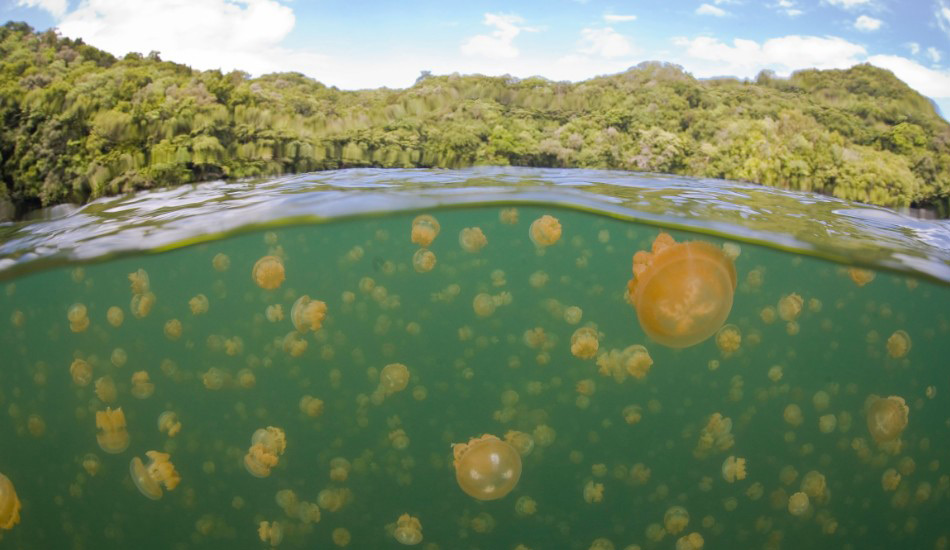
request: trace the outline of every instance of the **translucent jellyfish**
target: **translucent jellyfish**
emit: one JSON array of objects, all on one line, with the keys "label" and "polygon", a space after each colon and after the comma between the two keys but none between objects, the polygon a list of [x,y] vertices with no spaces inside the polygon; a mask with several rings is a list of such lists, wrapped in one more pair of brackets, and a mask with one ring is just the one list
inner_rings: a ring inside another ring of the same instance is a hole
[{"label": "translucent jellyfish", "polygon": [[212,259],[212,265],[215,271],[222,272],[227,271],[230,267],[230,257],[223,253],[217,253]]},{"label": "translucent jellyfish", "polygon": [[622,410],[622,414],[625,422],[629,425],[634,425],[638,423],[642,420],[642,407],[638,405],[628,405]]},{"label": "translucent jellyfish", "polygon": [[716,333],[731,312],[736,281],[736,272],[733,262],[717,247],[705,242],[697,241],[676,243],[670,235],[661,232],[652,245],[652,252],[638,251],[633,258],[633,278],[627,283],[628,298],[636,310],[641,327],[648,336],[663,345],[675,348],[684,348],[700,343]]},{"label": "translucent jellyfish", "polygon": [[300,333],[296,331],[290,331],[282,340],[282,349],[292,357],[299,357],[306,351],[309,345],[307,341],[301,337]]},{"label": "translucent jellyfish", "polygon": [[134,294],[130,302],[130,310],[134,317],[141,319],[148,315],[156,302],[157,298],[153,292],[149,291],[141,294]]},{"label": "translucent jellyfish", "polygon": [[330,460],[330,472],[329,476],[331,480],[342,483],[346,481],[349,475],[351,469],[351,465],[350,461],[343,457],[336,457]]},{"label": "translucent jellyfish", "polygon": [[383,392],[387,396],[404,390],[407,386],[409,381],[410,375],[408,368],[404,365],[400,363],[392,363],[387,365],[380,371],[379,378],[379,390]]},{"label": "translucent jellyfish", "polygon": [[265,310],[265,316],[269,322],[274,323],[283,320],[284,316],[283,307],[279,304],[275,304],[273,305],[269,305]]},{"label": "translucent jellyfish", "polygon": [[141,493],[152,500],[159,500],[163,495],[162,486],[167,490],[174,490],[180,482],[181,478],[169,459],[171,455],[153,450],[145,452],[150,461],[146,466],[138,456],[132,459],[130,465],[130,472],[134,483]]},{"label": "translucent jellyfish", "polygon": [[318,417],[322,415],[324,408],[324,403],[322,400],[309,395],[304,395],[299,402],[299,408],[304,414],[312,418]]},{"label": "translucent jellyfish", "polygon": [[301,295],[295,302],[291,311],[291,318],[295,327],[299,332],[304,333],[308,331],[317,331],[321,328],[327,312],[327,305],[322,301],[313,300],[307,295]]},{"label": "translucent jellyfish", "polygon": [[101,466],[101,462],[98,456],[92,453],[88,453],[83,458],[81,464],[84,470],[90,476],[96,476],[100,470]]},{"label": "translucent jellyfish", "polygon": [[742,339],[742,335],[740,329],[736,326],[732,324],[727,324],[720,329],[716,334],[716,343],[724,357],[728,357],[740,349]]},{"label": "translucent jellyfish", "polygon": [[331,538],[335,545],[342,547],[346,546],[350,543],[351,539],[351,535],[349,531],[345,528],[340,527],[333,530],[331,534]]},{"label": "translucent jellyfish", "polygon": [[743,480],[746,476],[746,460],[743,458],[739,458],[731,455],[726,458],[722,464],[721,471],[723,479],[729,483],[733,483],[738,480]]},{"label": "translucent jellyfish", "polygon": [[568,306],[564,311],[563,317],[565,321],[569,324],[574,325],[578,324],[581,320],[583,315],[583,311],[580,307],[576,306]]},{"label": "translucent jellyfish", "polygon": [[704,458],[714,452],[721,452],[727,450],[733,446],[734,442],[734,437],[731,431],[733,421],[717,412],[712,414],[708,420],[706,425],[701,431],[693,454],[698,458]]},{"label": "translucent jellyfish", "polygon": [[459,235],[459,243],[463,250],[469,253],[475,253],[479,251],[487,245],[487,239],[481,229],[477,227],[470,228],[464,228]]},{"label": "translucent jellyfish", "polygon": [[270,546],[275,547],[279,545],[283,538],[283,530],[281,524],[278,522],[273,522],[261,521],[258,528],[258,534],[261,541],[270,544]]},{"label": "translucent jellyfish", "polygon": [[171,319],[165,323],[164,328],[164,333],[167,338],[172,341],[176,341],[181,337],[182,333],[182,326],[181,322],[177,319]]},{"label": "translucent jellyfish", "polygon": [[422,529],[420,521],[415,517],[413,517],[408,514],[402,514],[397,520],[395,529],[393,534],[395,539],[400,543],[406,545],[412,545],[419,544],[422,540]]},{"label": "translucent jellyfish", "polygon": [[768,372],[768,378],[773,382],[778,382],[782,379],[783,375],[783,370],[782,366],[778,365],[773,365]]},{"label": "translucent jellyfish", "polygon": [[792,403],[792,404],[787,405],[783,412],[783,417],[786,423],[793,427],[797,427],[801,425],[803,421],[803,415],[800,407],[796,404]]},{"label": "translucent jellyfish", "polygon": [[824,475],[817,471],[811,470],[804,475],[799,489],[811,498],[819,499],[825,494],[827,487],[826,479]]},{"label": "translucent jellyfish", "polygon": [[154,392],[155,386],[151,382],[147,371],[138,371],[132,374],[132,385],[131,392],[133,396],[139,399],[145,399],[151,396]]},{"label": "translucent jellyfish", "polygon": [[522,468],[521,456],[512,446],[492,435],[486,434],[480,437],[470,439],[468,443],[453,444],[454,465],[458,484],[465,493],[479,500],[495,500],[506,496],[516,485],[520,477]]},{"label": "translucent jellyfish", "polygon": [[509,225],[513,225],[518,223],[519,212],[517,208],[512,207],[510,208],[504,208],[499,211],[499,219],[501,223]]},{"label": "translucent jellyfish", "polygon": [[492,296],[486,293],[478,293],[473,300],[473,310],[478,317],[487,317],[493,314],[496,307],[495,302]]},{"label": "translucent jellyfish", "polygon": [[893,491],[897,489],[903,476],[893,468],[887,468],[882,475],[881,481],[882,487],[885,491]]},{"label": "translucent jellyfish", "polygon": [[111,306],[107,311],[107,320],[112,326],[117,328],[123,324],[124,318],[124,313],[122,309],[116,306]]},{"label": "translucent jellyfish", "polygon": [[431,271],[435,267],[437,260],[435,253],[427,249],[421,248],[414,253],[412,259],[413,268],[416,272],[423,273]]},{"label": "translucent jellyfish", "polygon": [[109,375],[96,380],[95,385],[95,392],[98,399],[104,403],[109,404],[115,402],[117,398],[117,389],[113,379]]},{"label": "translucent jellyfish", "polygon": [[67,311],[67,319],[68,319],[71,331],[77,333],[85,331],[89,325],[89,319],[87,315],[87,309],[85,305],[81,303],[77,303],[70,306]]},{"label": "translucent jellyfish", "polygon": [[867,400],[867,424],[869,432],[878,444],[887,443],[898,440],[901,434],[908,424],[909,408],[902,397],[890,396],[885,399],[872,394]]},{"label": "translucent jellyfish", "polygon": [[0,529],[11,530],[20,520],[20,513],[21,505],[11,480],[0,472]]},{"label": "translucent jellyfish", "polygon": [[795,321],[800,314],[802,310],[804,302],[801,296],[795,293],[783,296],[778,302],[777,309],[778,314],[781,319],[787,322]]},{"label": "translucent jellyfish", "polygon": [[876,274],[872,271],[853,267],[848,269],[848,274],[852,281],[860,287],[862,287],[874,280]]},{"label": "translucent jellyfish", "polygon": [[111,454],[117,454],[126,450],[129,444],[129,436],[126,427],[126,421],[122,408],[112,409],[108,407],[105,411],[96,411],[96,426],[100,431],[97,435],[97,441],[102,450]]},{"label": "translucent jellyfish", "polygon": [[440,224],[433,216],[426,214],[422,214],[413,219],[411,231],[411,242],[425,248],[429,247],[439,234],[440,230]]},{"label": "translucent jellyfish", "polygon": [[252,435],[250,448],[244,458],[244,464],[247,471],[256,477],[269,477],[272,468],[278,464],[280,455],[286,450],[286,439],[284,431],[276,427],[270,426],[258,430]]},{"label": "translucent jellyfish", "polygon": [[788,511],[795,516],[802,516],[808,511],[810,503],[808,495],[803,492],[797,492],[789,497],[788,504]]},{"label": "translucent jellyfish", "polygon": [[590,327],[583,327],[576,330],[571,337],[571,352],[573,356],[583,359],[590,359],[596,356],[599,346],[598,334],[596,330]]},{"label": "translucent jellyfish", "polygon": [[697,532],[693,532],[678,539],[676,543],[675,550],[702,550],[704,546],[704,538]]},{"label": "translucent jellyfish", "polygon": [[622,350],[613,349],[606,353],[602,353],[597,359],[598,370],[601,375],[613,377],[618,382],[623,382],[628,374],[637,379],[642,379],[648,374],[653,362],[648,350],[644,346],[637,344],[628,347]]},{"label": "translucent jellyfish", "polygon": [[283,262],[278,256],[264,256],[257,261],[252,269],[252,278],[259,287],[268,290],[273,290],[279,288],[285,279],[285,271]]},{"label": "translucent jellyfish", "polygon": [[388,439],[395,450],[405,450],[410,445],[410,439],[404,429],[400,428],[389,432]]},{"label": "translucent jellyfish", "polygon": [[131,290],[133,294],[143,294],[150,291],[150,279],[147,272],[143,269],[139,268],[138,270],[128,275],[128,279],[130,283]]},{"label": "translucent jellyfish", "polygon": [[672,506],[665,512],[663,520],[664,527],[667,532],[672,535],[675,535],[683,531],[687,526],[689,522],[689,515],[686,509],[681,506]]},{"label": "translucent jellyfish", "polygon": [[158,428],[160,432],[164,433],[169,437],[175,437],[179,432],[182,426],[180,421],[179,421],[176,413],[172,411],[164,411],[159,416],[157,422]]},{"label": "translucent jellyfish", "polygon": [[546,214],[539,218],[533,221],[529,229],[529,237],[536,247],[547,247],[556,243],[560,240],[562,232],[562,228],[558,219],[552,216]]},{"label": "translucent jellyfish", "polygon": [[592,480],[589,480],[585,485],[583,491],[583,497],[586,503],[590,504],[593,503],[598,503],[603,500],[604,492],[604,485],[601,483],[596,483]]},{"label": "translucent jellyfish", "polygon": [[229,374],[217,367],[210,367],[209,370],[202,374],[201,378],[203,386],[207,389],[214,391],[220,390],[225,384],[229,377]]},{"label": "translucent jellyfish", "polygon": [[75,359],[70,366],[70,374],[75,384],[79,386],[87,386],[92,380],[93,373],[91,365],[83,359]]},{"label": "translucent jellyfish", "polygon": [[837,425],[837,417],[833,414],[822,415],[819,419],[819,432],[826,434],[832,433],[835,429]]},{"label": "translucent jellyfish", "polygon": [[510,445],[523,457],[530,455],[535,446],[535,441],[531,434],[515,430],[511,430],[506,433],[503,439]]},{"label": "translucent jellyfish", "polygon": [[886,348],[889,356],[896,359],[901,358],[907,355],[911,348],[911,339],[907,332],[903,330],[898,330],[889,337],[886,343]]},{"label": "translucent jellyfish", "polygon": [[190,310],[193,315],[200,315],[206,313],[209,308],[209,299],[203,294],[198,294],[190,299],[188,303]]}]

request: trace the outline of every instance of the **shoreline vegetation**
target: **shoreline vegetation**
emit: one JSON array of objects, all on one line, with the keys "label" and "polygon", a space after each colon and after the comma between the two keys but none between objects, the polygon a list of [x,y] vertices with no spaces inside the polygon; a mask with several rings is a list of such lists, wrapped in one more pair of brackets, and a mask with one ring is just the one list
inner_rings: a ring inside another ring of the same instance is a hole
[{"label": "shoreline vegetation", "polygon": [[252,77],[242,72],[200,71],[160,59],[159,53],[129,54],[120,59],[77,40],[60,37],[55,31],[36,32],[26,23],[8,22],[0,28],[0,201],[12,202],[18,216],[32,209],[68,202],[82,203],[103,196],[223,178],[232,179],[353,167],[458,167],[492,165],[633,170],[746,181],[787,189],[813,191],[876,205],[936,207],[944,216],[950,199],[950,124],[938,115],[933,104],[886,70],[863,64],[844,70],[802,70],[785,79],[763,70],[754,81],[724,78],[698,80],[671,63],[647,62],[621,73],[573,83],[526,78],[422,74],[411,88],[342,91],[295,72]]}]

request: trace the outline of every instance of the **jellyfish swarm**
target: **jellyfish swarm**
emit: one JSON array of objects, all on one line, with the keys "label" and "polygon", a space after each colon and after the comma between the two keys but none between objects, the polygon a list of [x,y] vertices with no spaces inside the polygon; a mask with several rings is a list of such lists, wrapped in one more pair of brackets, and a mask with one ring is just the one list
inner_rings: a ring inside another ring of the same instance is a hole
[{"label": "jellyfish swarm", "polygon": [[639,322],[645,333],[660,344],[673,348],[685,348],[702,342],[717,332],[728,316],[732,306],[737,277],[733,261],[720,249],[706,242],[696,241],[676,243],[670,235],[660,232],[652,246],[652,252],[638,251],[633,258],[633,277],[627,284],[627,297],[636,310]]},{"label": "jellyfish swarm", "polygon": [[473,438],[467,443],[453,444],[454,464],[458,484],[465,493],[479,500],[495,500],[506,496],[516,485],[520,477],[522,467],[521,456],[512,446],[493,435],[487,434],[477,438]]},{"label": "jellyfish swarm", "polygon": [[158,500],[163,496],[162,485],[169,491],[177,487],[181,479],[173,464],[169,460],[171,455],[152,450],[145,453],[150,460],[146,466],[139,457],[134,457],[130,463],[130,473],[136,486],[143,495],[153,500]]},{"label": "jellyfish swarm", "polygon": [[19,522],[20,518],[19,514],[21,506],[12,483],[6,476],[0,473],[0,529],[10,530]]}]

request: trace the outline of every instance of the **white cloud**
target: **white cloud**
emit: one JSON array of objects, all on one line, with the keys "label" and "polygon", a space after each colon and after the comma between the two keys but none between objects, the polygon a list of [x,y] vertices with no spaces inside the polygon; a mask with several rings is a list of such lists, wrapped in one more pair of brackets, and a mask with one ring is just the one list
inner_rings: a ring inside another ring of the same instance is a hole
[{"label": "white cloud", "polygon": [[610,27],[603,28],[584,28],[581,32],[581,41],[579,51],[584,54],[600,56],[610,58],[618,57],[630,54],[634,50],[627,38],[614,30]]},{"label": "white cloud", "polygon": [[861,15],[854,21],[854,28],[860,31],[869,32],[879,29],[884,22],[866,15]]},{"label": "white cloud", "polygon": [[871,0],[824,0],[827,4],[848,9],[869,4],[870,4]]},{"label": "white cloud", "polygon": [[45,10],[55,17],[58,18],[64,15],[68,9],[67,0],[17,0],[17,6],[25,7],[38,8]]},{"label": "white cloud", "polygon": [[519,53],[518,49],[513,45],[513,40],[523,31],[530,31],[535,30],[519,25],[524,22],[521,17],[509,14],[499,14],[485,13],[483,21],[484,25],[496,28],[489,34],[481,34],[470,37],[461,46],[462,53],[472,56],[482,56],[496,58],[510,58],[517,57]]},{"label": "white cloud", "polygon": [[[912,60],[903,57],[890,55],[873,55],[866,60],[876,66],[891,70],[895,75],[921,94],[934,98],[950,98],[950,71],[930,69],[919,64]],[[949,113],[944,113],[946,117]]]},{"label": "white cloud", "polygon": [[926,51],[927,55],[933,63],[939,63],[942,57],[942,55],[940,51],[933,47],[928,47]]},{"label": "white cloud", "polygon": [[243,70],[255,74],[279,71],[310,71],[316,75],[327,62],[327,57],[308,52],[289,50],[279,45],[294,27],[295,17],[291,9],[274,0],[152,0],[134,4],[125,0],[84,0],[77,8],[61,19],[57,29],[65,36],[82,39],[88,43],[120,56],[132,51],[146,53],[156,49],[165,59],[187,64],[198,69]]},{"label": "white cloud", "polygon": [[728,13],[726,11],[713,5],[704,3],[694,11],[698,15],[709,15],[717,17],[721,17],[726,15]]},{"label": "white cloud", "polygon": [[950,7],[946,0],[938,0],[935,5],[936,9],[935,14],[939,28],[945,32],[950,37]]},{"label": "white cloud", "polygon": [[605,21],[611,23],[628,22],[636,20],[637,16],[635,15],[606,14],[603,17]]},{"label": "white cloud", "polygon": [[920,51],[920,45],[915,42],[911,42],[906,44],[906,46],[910,51],[912,56],[913,55],[917,55]]},{"label": "white cloud", "polygon": [[778,8],[778,11],[789,17],[795,17],[802,14],[804,12],[796,7],[796,3],[792,0],[778,0],[777,4],[772,7]]},{"label": "white cloud", "polygon": [[753,78],[761,69],[770,69],[781,75],[786,75],[795,70],[806,68],[828,69],[837,68],[847,68],[861,62],[867,52],[864,47],[837,37],[825,37],[791,35],[770,39],[760,44],[754,40],[734,39],[731,45],[710,37],[684,38],[674,39],[674,43],[682,48],[684,56],[674,60],[690,70],[697,76],[704,77],[729,75],[744,78]]}]

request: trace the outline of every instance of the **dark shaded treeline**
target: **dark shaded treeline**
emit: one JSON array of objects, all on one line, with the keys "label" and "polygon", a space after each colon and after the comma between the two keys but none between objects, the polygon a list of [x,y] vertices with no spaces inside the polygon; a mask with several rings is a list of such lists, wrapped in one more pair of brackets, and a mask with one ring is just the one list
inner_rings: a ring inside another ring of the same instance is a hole
[{"label": "dark shaded treeline", "polygon": [[242,72],[199,71],[149,55],[129,54],[122,59],[51,31],[38,33],[23,22],[0,26],[0,198],[11,200],[19,210],[65,202],[82,202],[104,195],[218,178],[234,178],[360,166],[397,167],[458,167],[481,164],[638,170],[750,181],[776,187],[814,191],[885,206],[937,203],[950,197],[950,125],[938,116],[931,103],[887,71],[863,64],[847,70],[805,70],[781,80],[764,71],[754,82],[725,79],[699,80],[670,64],[646,63],[625,72],[573,84],[536,78],[423,75],[412,88],[340,91],[296,73],[274,74],[253,78]]}]

